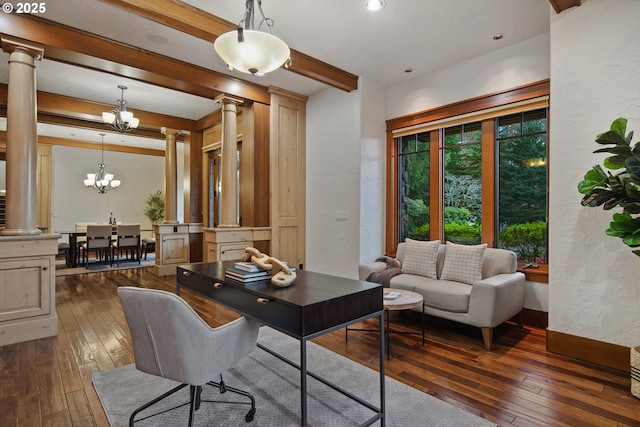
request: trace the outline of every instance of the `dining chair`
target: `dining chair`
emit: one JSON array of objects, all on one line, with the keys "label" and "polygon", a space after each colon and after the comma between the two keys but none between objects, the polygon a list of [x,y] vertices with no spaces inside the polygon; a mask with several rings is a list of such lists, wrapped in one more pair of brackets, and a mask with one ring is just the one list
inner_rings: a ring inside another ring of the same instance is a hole
[{"label": "dining chair", "polygon": [[[222,373],[237,364],[237,362],[257,348],[257,340],[259,329],[259,322],[251,318],[241,317],[216,328],[211,327],[178,295],[165,291],[133,287],[119,287],[117,291],[131,334],[136,368],[142,372],[182,383],[138,408],[130,415],[129,426],[133,426],[137,414],[189,385],[189,401],[161,412],[166,412],[186,405],[190,406],[188,426],[193,425],[196,410],[198,410],[201,402],[217,402],[201,399],[202,387],[207,384],[218,388],[222,394],[228,391],[247,397],[251,401],[224,401],[225,404],[250,404],[251,408],[245,416],[246,423],[252,421],[255,413],[255,399],[250,393],[226,385],[222,380]],[[220,382],[212,381],[220,377]]]},{"label": "dining chair", "polygon": [[96,253],[96,257],[99,262],[104,255],[105,262],[109,261],[109,257],[111,250],[111,246],[112,226],[108,224],[89,224],[87,227],[87,232],[86,241],[81,245],[86,269],[88,268],[89,254],[92,250]]},{"label": "dining chair", "polygon": [[118,266],[119,264],[119,259],[123,252],[126,254],[131,250],[132,259],[137,260],[139,265],[141,262],[141,251],[140,246],[141,242],[140,229],[140,224],[118,224],[117,227],[116,239],[111,246],[111,265],[113,265],[114,257]]},{"label": "dining chair", "polygon": [[[74,261],[77,265],[82,258],[82,260],[84,259],[83,250],[83,245],[86,241],[86,236],[76,236],[75,239],[76,239],[75,250],[76,256]],[[87,226],[90,225],[97,224],[97,222],[76,222],[75,225],[75,232],[82,232],[87,233]]]}]

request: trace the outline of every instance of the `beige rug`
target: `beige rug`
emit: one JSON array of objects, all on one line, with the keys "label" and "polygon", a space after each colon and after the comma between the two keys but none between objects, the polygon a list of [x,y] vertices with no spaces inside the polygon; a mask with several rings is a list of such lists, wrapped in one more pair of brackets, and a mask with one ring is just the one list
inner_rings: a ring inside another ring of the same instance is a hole
[{"label": "beige rug", "polygon": [[[226,384],[253,393],[256,400],[255,419],[250,423],[245,423],[245,415],[250,408],[246,405],[240,406],[227,403],[203,403],[195,416],[195,426],[287,427],[300,425],[300,408],[299,371],[259,348],[222,375]],[[428,426],[433,427],[455,426],[460,427],[489,427],[495,424],[386,376],[386,427]],[[130,414],[138,407],[174,387],[178,383],[140,372],[132,364],[105,372],[93,372],[93,383],[111,426],[127,427]],[[379,404],[379,376],[376,371],[310,342],[307,346],[308,370],[322,376],[375,405]],[[308,378],[308,405],[309,425],[343,427],[359,425],[372,416],[373,412],[359,405],[314,379]],[[163,410],[188,401],[188,388],[185,388],[168,400],[139,414],[139,418],[151,417],[136,423],[136,427],[158,427],[187,425],[188,406],[167,412]],[[268,327],[261,327],[258,342],[292,360],[299,362],[299,341]],[[244,400],[232,393],[221,394],[212,386],[204,386],[202,399],[221,400]]]}]

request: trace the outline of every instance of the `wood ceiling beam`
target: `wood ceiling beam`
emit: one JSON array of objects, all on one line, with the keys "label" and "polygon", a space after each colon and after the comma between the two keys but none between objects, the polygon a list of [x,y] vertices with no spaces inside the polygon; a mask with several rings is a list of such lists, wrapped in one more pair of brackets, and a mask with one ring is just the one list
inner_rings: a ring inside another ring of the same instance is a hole
[{"label": "wood ceiling beam", "polygon": [[[239,25],[230,22],[178,0],[100,0],[106,3],[112,4],[159,23],[199,38],[213,43],[219,35],[235,29]],[[357,89],[358,76],[345,71],[295,50],[291,49],[292,64],[287,70],[348,92]]]},{"label": "wood ceiling beam", "polygon": [[567,9],[581,5],[581,0],[549,0],[551,5],[555,11],[558,14]]},{"label": "wood ceiling beam", "polygon": [[[46,92],[38,91],[37,96],[37,109],[39,122],[83,128],[90,128],[109,132],[110,128],[102,121],[102,112],[112,110],[114,106]],[[135,109],[130,109],[140,120],[141,127],[131,132],[132,135],[160,139],[166,139],[160,132],[161,127],[165,127],[190,131],[198,131],[198,121]],[[0,110],[0,114],[6,110],[8,85],[0,83],[0,107],[4,110]]]},{"label": "wood ceiling beam", "polygon": [[1,13],[0,18],[0,33],[9,35],[43,45],[45,58],[81,67],[88,68],[145,82],[155,85],[212,99],[220,94],[224,93],[267,104],[271,103],[267,88],[242,80],[233,78],[217,72],[162,55],[131,46],[30,15]]}]

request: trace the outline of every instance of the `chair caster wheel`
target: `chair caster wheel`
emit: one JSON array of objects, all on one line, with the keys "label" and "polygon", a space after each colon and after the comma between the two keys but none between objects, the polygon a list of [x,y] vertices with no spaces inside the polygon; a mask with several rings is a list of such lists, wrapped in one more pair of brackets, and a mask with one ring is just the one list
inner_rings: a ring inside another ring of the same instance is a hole
[{"label": "chair caster wheel", "polygon": [[256,410],[254,409],[252,409],[246,414],[245,419],[246,422],[250,422],[253,421]]}]

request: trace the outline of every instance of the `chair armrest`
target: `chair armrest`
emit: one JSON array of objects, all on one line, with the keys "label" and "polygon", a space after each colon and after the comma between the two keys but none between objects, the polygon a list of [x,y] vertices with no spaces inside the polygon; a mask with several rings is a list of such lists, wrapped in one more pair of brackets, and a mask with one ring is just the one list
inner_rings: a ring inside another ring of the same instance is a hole
[{"label": "chair armrest", "polygon": [[525,284],[526,280],[524,274],[519,272],[512,273],[498,274],[494,276],[486,278],[474,284],[470,294],[469,307],[470,325],[481,327],[494,327],[509,319],[519,313],[524,306],[525,296]]},{"label": "chair armrest", "polygon": [[373,262],[365,264],[361,264],[359,267],[359,280],[364,281],[371,273],[375,273],[380,272],[385,270],[387,266],[385,262],[377,261],[378,262]]}]

